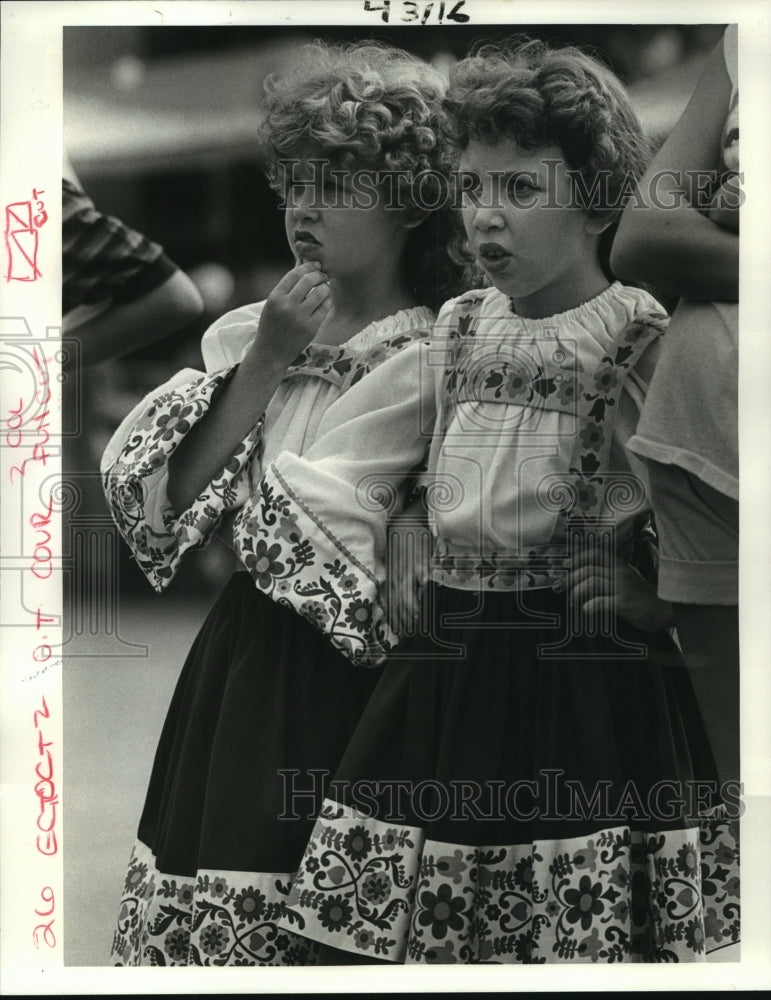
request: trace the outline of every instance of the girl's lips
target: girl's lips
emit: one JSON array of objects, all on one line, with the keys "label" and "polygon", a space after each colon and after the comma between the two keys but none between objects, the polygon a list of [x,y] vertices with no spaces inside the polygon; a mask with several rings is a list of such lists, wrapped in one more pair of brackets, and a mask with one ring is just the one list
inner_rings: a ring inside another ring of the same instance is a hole
[{"label": "girl's lips", "polygon": [[478,250],[479,259],[486,271],[492,274],[498,273],[507,267],[511,259],[511,254],[498,244],[491,243],[481,244]]},{"label": "girl's lips", "polygon": [[321,244],[315,241],[300,240],[296,239],[294,242],[295,249],[300,255],[305,256],[317,252],[321,249]]},{"label": "girl's lips", "polygon": [[498,274],[506,269],[510,261],[510,257],[506,256],[500,258],[497,260],[489,260],[482,258],[481,261],[483,267],[489,274]]},{"label": "girl's lips", "polygon": [[512,256],[507,249],[503,246],[494,242],[487,242],[479,245],[478,250],[479,255],[486,259],[494,259],[503,256]]}]

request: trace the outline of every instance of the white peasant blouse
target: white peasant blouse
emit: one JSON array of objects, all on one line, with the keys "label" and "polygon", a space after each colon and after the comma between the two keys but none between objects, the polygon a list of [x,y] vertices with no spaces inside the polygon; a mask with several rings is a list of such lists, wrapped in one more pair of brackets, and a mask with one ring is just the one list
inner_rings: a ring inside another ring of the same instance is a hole
[{"label": "white peasant blouse", "polygon": [[[442,584],[463,589],[519,590],[552,585],[564,576],[563,564],[577,531],[601,533],[619,550],[650,511],[645,465],[628,449],[669,317],[648,292],[614,283],[592,300],[557,316],[536,320],[515,316],[510,300],[495,288],[472,292],[444,304],[431,340],[421,345],[415,394],[399,401],[349,393],[345,403],[345,425],[331,422],[304,453],[285,451],[263,468],[263,480],[235,522],[243,550],[259,540],[262,560],[250,565],[258,587],[310,617],[348,657],[363,663],[381,662],[399,640],[387,627],[379,598],[387,568],[387,521],[410,466],[398,464],[397,440],[413,460],[417,443],[431,439],[427,467],[421,475],[434,541],[431,577]],[[382,382],[400,382],[399,357],[381,367]],[[380,453],[381,442],[391,440],[392,447]],[[307,543],[301,554],[298,539]]]},{"label": "white peasant blouse", "polygon": [[[401,405],[411,405],[418,391],[419,350],[431,331],[434,315],[426,306],[404,310],[371,324],[339,347],[312,342],[291,364],[265,412],[187,511],[175,511],[167,495],[169,459],[194,424],[205,416],[217,394],[233,374],[255,334],[264,302],[238,308],[219,319],[206,332],[201,343],[205,372],[185,368],[137,404],[117,428],[100,461],[103,487],[112,516],[138,565],[156,590],[163,591],[175,576],[185,552],[210,542],[226,513],[241,509],[258,492],[263,470],[281,454],[303,455],[333,426],[337,445],[344,454],[356,452],[364,433],[369,447],[395,467],[410,469],[422,459],[426,441],[398,440],[382,417],[382,410],[392,401],[396,412]],[[254,546],[244,545],[246,532],[243,524],[234,550],[242,563],[253,570],[262,566],[259,559],[253,564]],[[367,420],[366,412],[370,400],[381,416],[375,425]],[[380,374],[386,360],[392,361],[384,379]],[[349,432],[345,432],[349,414],[355,418]],[[352,391],[357,398],[352,405],[346,399]]]}]

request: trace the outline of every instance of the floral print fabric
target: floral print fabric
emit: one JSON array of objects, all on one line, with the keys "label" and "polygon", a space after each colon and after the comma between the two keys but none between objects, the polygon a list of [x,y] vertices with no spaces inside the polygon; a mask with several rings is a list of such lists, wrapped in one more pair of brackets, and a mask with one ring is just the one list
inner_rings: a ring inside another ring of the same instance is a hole
[{"label": "floral print fabric", "polygon": [[165,590],[173,578],[185,553],[206,543],[220,522],[224,513],[236,503],[238,479],[260,443],[262,420],[253,427],[218,474],[187,511],[177,514],[166,496],[165,483],[169,458],[194,425],[207,413],[213,399],[236,369],[209,376],[201,375],[184,384],[171,387],[155,396],[134,424],[115,461],[103,470],[103,487],[114,520],[140,568],[157,591]]},{"label": "floral print fabric", "polygon": [[370,347],[357,355],[344,345],[338,348],[324,346],[312,343],[299,354],[288,370],[288,377],[311,376],[326,379],[342,389],[349,388],[359,382],[363,377],[388,358],[423,334],[417,331],[409,331]]},{"label": "floral print fabric", "polygon": [[[379,665],[398,640],[388,627],[380,605],[373,597],[378,585],[371,573],[341,541],[335,538],[293,491],[275,468],[271,467],[261,481],[259,497],[244,508],[234,524],[234,536],[243,560],[257,587],[279,603],[291,606],[302,616],[327,635],[332,643],[354,662],[364,665]],[[325,554],[330,551],[340,555],[327,562]]]},{"label": "floral print fabric", "polygon": [[326,802],[287,902],[287,914],[306,925],[303,933],[316,941],[393,962],[430,963],[677,962],[702,960],[706,953],[739,940],[738,823],[717,818],[704,819],[699,827],[654,833],[618,827],[600,830],[590,836],[514,846],[473,847],[426,840],[420,830],[355,815],[350,808]]},{"label": "floral print fabric", "polygon": [[388,625],[379,597],[386,563],[386,524],[390,513],[399,510],[415,481],[414,470],[424,458],[435,416],[433,384],[426,385],[424,365],[431,344],[422,341],[407,350],[407,338],[400,338],[400,356],[349,391],[340,403],[344,416],[338,424],[326,419],[316,442],[300,456],[287,449],[265,465],[260,482],[233,522],[233,536],[236,550],[258,589],[305,618],[356,665],[374,666],[382,663],[398,639]]},{"label": "floral print fabric", "polygon": [[199,871],[196,876],[186,877],[164,875],[157,870],[152,853],[144,844],[138,842],[133,851],[126,876],[111,956],[116,966],[154,965],[159,966],[274,966],[313,965],[319,945],[277,925],[283,915],[291,876],[287,874],[253,873],[230,871]]}]

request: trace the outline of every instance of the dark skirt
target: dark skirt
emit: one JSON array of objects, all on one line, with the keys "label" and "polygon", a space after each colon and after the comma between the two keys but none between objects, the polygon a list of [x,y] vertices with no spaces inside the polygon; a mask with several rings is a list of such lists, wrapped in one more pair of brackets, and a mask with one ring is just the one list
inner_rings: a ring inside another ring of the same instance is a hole
[{"label": "dark skirt", "polygon": [[328,785],[378,678],[379,670],[352,665],[311,624],[256,590],[247,572],[236,572],[229,581],[205,621],[187,657],[168,712],[157,749],[135,848],[129,866],[112,953],[115,964],[311,964],[317,947],[277,928],[290,880],[298,866]]},{"label": "dark skirt", "polygon": [[612,635],[570,635],[565,597],[548,590],[481,594],[434,586],[427,588],[423,619],[431,625],[402,646],[389,662],[343,757],[290,894],[284,923],[325,946],[324,961],[334,962],[333,949],[373,960],[419,962],[692,961],[738,940],[738,845],[736,796],[721,808],[712,754],[680,653],[668,633],[647,634],[619,622]]}]

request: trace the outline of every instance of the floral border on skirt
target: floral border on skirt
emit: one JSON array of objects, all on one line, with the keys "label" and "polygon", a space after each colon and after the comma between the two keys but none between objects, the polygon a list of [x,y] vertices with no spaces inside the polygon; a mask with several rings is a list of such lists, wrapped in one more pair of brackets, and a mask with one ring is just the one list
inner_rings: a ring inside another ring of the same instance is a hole
[{"label": "floral border on skirt", "polygon": [[600,830],[590,836],[511,846],[469,846],[428,840],[419,828],[394,825],[356,814],[352,809],[327,800],[292,886],[281,923],[302,928],[302,934],[336,948],[371,955],[374,960],[414,963],[679,962],[704,960],[709,952],[740,940],[738,821],[709,816],[693,828],[655,832],[616,827]]},{"label": "floral border on skirt", "polygon": [[292,874],[205,870],[192,877],[166,875],[158,871],[152,851],[139,840],[134,846],[126,875],[117,924],[112,943],[111,957],[115,966],[153,965],[158,966],[303,966],[316,964],[319,947],[316,943],[280,926],[278,922],[283,915]]}]

